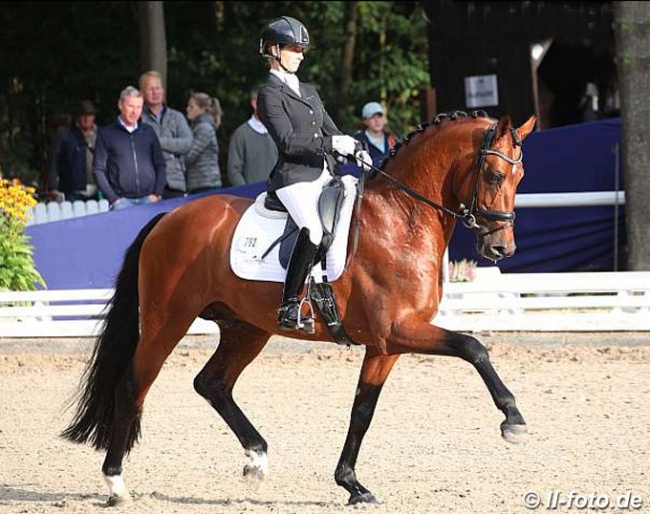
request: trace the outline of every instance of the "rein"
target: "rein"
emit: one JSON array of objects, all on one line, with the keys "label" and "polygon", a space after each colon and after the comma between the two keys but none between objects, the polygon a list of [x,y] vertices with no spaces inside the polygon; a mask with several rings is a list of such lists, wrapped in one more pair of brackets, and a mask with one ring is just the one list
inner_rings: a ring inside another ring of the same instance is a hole
[{"label": "rein", "polygon": [[[510,222],[508,226],[514,224],[515,215],[514,211],[496,211],[477,209],[478,183],[481,169],[488,155],[494,155],[513,165],[522,162],[524,151],[520,151],[519,158],[513,159],[502,153],[495,150],[490,150],[497,124],[492,124],[488,130],[478,153],[478,158],[470,172],[475,174],[475,179],[472,196],[472,203],[468,209],[462,203],[459,212],[455,212],[448,208],[431,200],[389,175],[380,168],[370,163],[365,163],[361,166],[361,175],[359,181],[356,208],[356,223],[352,248],[345,265],[346,270],[356,253],[359,238],[361,215],[361,208],[364,194],[365,182],[369,173],[367,169],[382,175],[407,194],[427,205],[443,212],[448,215],[461,220],[466,227],[473,230],[477,230],[481,228],[477,222],[477,218],[483,218],[494,221]],[[522,142],[518,137],[515,129],[511,127],[510,131],[513,141],[513,146],[522,147]],[[489,232],[494,232],[506,227],[500,227]]]},{"label": "rein", "polygon": [[[475,179],[471,204],[469,209],[462,204],[459,212],[455,212],[448,208],[429,199],[396,179],[372,164],[365,164],[362,168],[363,177],[367,173],[363,168],[368,167],[373,171],[382,175],[412,197],[457,219],[461,219],[466,227],[472,229],[477,229],[481,227],[477,222],[477,218],[483,218],[494,221],[501,221],[514,223],[515,215],[514,211],[496,211],[477,209],[478,183],[481,169],[488,155],[495,155],[509,163],[515,165],[523,161],[523,151],[516,160],[498,151],[489,149],[494,137],[496,124],[494,124],[489,128],[478,154],[478,158],[469,174],[475,173]],[[511,133],[515,146],[521,146],[521,141],[517,138],[515,129],[511,129]]]}]

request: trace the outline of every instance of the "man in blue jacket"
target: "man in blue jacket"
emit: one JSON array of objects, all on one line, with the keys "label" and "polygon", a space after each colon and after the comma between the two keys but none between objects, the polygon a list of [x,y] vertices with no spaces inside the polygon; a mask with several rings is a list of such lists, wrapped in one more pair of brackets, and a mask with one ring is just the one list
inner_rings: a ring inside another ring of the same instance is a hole
[{"label": "man in blue jacket", "polygon": [[97,127],[95,123],[96,110],[90,100],[82,100],[76,109],[74,122],[70,128],[62,132],[56,141],[50,167],[47,173],[48,196],[52,200],[63,201],[61,200],[71,201],[97,199],[97,188],[92,168],[93,155],[97,133]]},{"label": "man in blue jacket", "polygon": [[153,128],[140,122],[144,101],[139,89],[129,85],[121,93],[118,105],[120,114],[115,122],[100,128],[97,138],[93,166],[93,170],[98,186],[114,210],[141,204],[160,201],[164,190],[166,181],[166,167],[161,145]]}]

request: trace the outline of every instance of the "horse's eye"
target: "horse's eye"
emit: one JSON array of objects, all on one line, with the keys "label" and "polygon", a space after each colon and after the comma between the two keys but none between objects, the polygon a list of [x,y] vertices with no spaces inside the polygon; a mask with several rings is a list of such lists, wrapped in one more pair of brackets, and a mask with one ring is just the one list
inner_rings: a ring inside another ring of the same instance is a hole
[{"label": "horse's eye", "polygon": [[502,184],[504,180],[504,175],[500,173],[494,171],[490,171],[488,174],[488,181],[491,185],[498,186]]}]

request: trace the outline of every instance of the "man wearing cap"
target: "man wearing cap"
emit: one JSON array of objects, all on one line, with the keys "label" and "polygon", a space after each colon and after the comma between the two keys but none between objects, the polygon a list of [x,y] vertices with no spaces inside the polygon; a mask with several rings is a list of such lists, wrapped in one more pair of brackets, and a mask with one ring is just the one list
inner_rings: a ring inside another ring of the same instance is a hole
[{"label": "man wearing cap", "polygon": [[361,130],[354,134],[354,138],[365,144],[375,166],[379,166],[388,155],[391,149],[395,147],[400,141],[396,136],[386,129],[387,122],[384,109],[382,105],[376,101],[372,101],[365,104],[362,110],[362,118],[365,129]]},{"label": "man wearing cap", "polygon": [[47,174],[48,195],[51,200],[58,201],[68,201],[98,199],[98,191],[92,169],[93,156],[97,132],[97,127],[95,123],[96,109],[89,100],[81,100],[76,109],[72,126],[61,134],[55,143],[51,164]]}]

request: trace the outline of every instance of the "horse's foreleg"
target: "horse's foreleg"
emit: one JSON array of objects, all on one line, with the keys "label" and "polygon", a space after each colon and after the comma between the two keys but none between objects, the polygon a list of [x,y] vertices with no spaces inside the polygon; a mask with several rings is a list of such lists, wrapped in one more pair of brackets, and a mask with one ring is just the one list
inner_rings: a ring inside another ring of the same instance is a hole
[{"label": "horse's foreleg", "polygon": [[396,328],[388,346],[390,352],[454,356],[462,359],[473,365],[485,383],[497,408],[504,413],[505,419],[501,424],[501,431],[503,438],[510,442],[517,443],[522,441],[527,432],[525,420],[516,405],[515,399],[513,395],[504,384],[490,361],[489,355],[484,345],[475,338],[469,335],[450,331],[429,324],[403,323]]},{"label": "horse's foreleg", "polygon": [[491,363],[488,352],[484,345],[475,338],[465,334],[451,332],[456,342],[453,346],[459,350],[459,357],[471,363],[478,372],[486,385],[496,407],[504,413],[505,419],[500,426],[503,438],[509,442],[516,443],[522,442],[527,433],[526,423],[516,404],[515,397],[505,385]]},{"label": "horse's foreleg", "polygon": [[257,488],[265,478],[268,472],[267,455],[267,443],[247,418],[233,399],[232,390],[240,374],[259,354],[266,344],[271,335],[250,325],[238,323],[234,326],[222,328],[219,344],[215,352],[194,380],[195,389],[220,415],[231,429],[240,442],[250,460],[243,470],[244,476],[253,488]]},{"label": "horse's foreleg", "polygon": [[336,483],[346,489],[350,494],[348,504],[367,503],[377,503],[373,494],[359,483],[356,476],[355,466],[362,441],[370,425],[381,390],[388,376],[399,356],[395,355],[377,355],[372,348],[367,348],[359,379],[351,414],[350,425],[342,453],[336,468],[335,475]]}]

